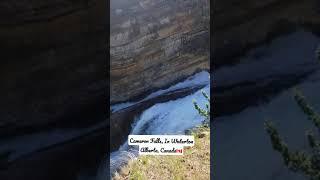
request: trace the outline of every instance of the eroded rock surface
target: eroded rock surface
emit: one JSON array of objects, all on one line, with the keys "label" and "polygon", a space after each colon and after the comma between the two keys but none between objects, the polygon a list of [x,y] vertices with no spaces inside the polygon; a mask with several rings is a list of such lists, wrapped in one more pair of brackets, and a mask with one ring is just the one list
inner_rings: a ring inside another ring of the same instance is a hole
[{"label": "eroded rock surface", "polygon": [[178,0],[174,1],[164,0],[111,0],[110,34],[111,74],[111,102],[113,103],[125,101],[143,96],[147,92],[162,88],[204,69],[209,69],[209,5],[209,0],[203,0],[198,1],[190,0]]}]

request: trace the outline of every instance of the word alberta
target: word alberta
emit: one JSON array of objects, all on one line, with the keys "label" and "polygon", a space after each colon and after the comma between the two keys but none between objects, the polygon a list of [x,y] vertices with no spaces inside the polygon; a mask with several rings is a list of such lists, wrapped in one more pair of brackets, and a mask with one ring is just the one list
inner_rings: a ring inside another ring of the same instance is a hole
[{"label": "word alberta", "polygon": [[194,146],[194,138],[193,136],[181,135],[129,135],[128,138],[128,144],[131,145],[138,145],[139,147],[139,154],[142,155],[183,155],[183,147],[186,146]]},{"label": "word alberta", "polygon": [[183,155],[183,147],[181,146],[174,147],[170,146],[162,147],[164,146],[150,146],[140,145],[139,148],[139,154],[142,155]]}]

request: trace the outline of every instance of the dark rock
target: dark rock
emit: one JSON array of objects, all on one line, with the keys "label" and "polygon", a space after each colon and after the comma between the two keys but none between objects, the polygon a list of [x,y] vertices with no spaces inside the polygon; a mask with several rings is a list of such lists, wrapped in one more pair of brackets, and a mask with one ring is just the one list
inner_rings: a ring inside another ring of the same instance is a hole
[{"label": "dark rock", "polygon": [[[58,129],[67,132],[71,128],[89,127],[99,123],[107,122],[107,110],[106,105],[108,84],[106,80],[107,74],[106,65],[107,59],[106,48],[108,33],[107,19],[108,15],[106,1],[102,0],[77,1],[73,0],[15,1],[4,0],[0,2],[0,47],[1,51],[0,82],[0,107],[0,149],[7,148],[5,142],[14,142],[22,139],[29,134],[41,132],[47,133],[51,129]],[[0,160],[0,179],[7,180],[30,179],[69,179],[76,179],[80,171],[89,166],[97,167],[107,152],[107,124],[95,132],[87,132],[71,139],[40,148],[10,161]],[[26,149],[28,150],[29,143],[25,145]]]},{"label": "dark rock", "polygon": [[213,38],[214,58],[213,62],[216,69],[224,65],[227,65],[235,63],[237,57],[244,55],[249,50],[261,44],[266,43],[278,36],[294,31],[298,27],[303,27],[307,29],[311,29],[315,32],[319,32],[320,19],[314,7],[316,2],[313,0],[300,1],[278,0],[229,0],[227,1],[217,0],[214,5],[215,10],[213,14],[213,34],[211,35]]},{"label": "dark rock", "polygon": [[93,124],[106,118],[106,110],[102,111],[107,95],[105,91],[107,87],[106,80],[106,51],[107,30],[105,6],[105,2],[96,0],[85,1],[63,0],[54,1],[21,1],[17,2],[9,1],[1,1],[0,6],[1,17],[0,24],[1,60],[0,73],[1,93],[0,132],[1,138],[24,133],[28,131],[34,132],[39,129],[57,127],[67,124]]}]

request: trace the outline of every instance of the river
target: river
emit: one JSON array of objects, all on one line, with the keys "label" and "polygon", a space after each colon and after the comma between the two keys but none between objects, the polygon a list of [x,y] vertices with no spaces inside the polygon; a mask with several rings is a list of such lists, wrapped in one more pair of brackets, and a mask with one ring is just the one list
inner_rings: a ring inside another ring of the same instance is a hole
[{"label": "river", "polygon": [[[206,100],[203,96],[201,91],[205,91],[210,96],[210,80],[208,72],[202,71],[190,77],[183,81],[169,87],[169,88],[157,91],[147,96],[144,99],[137,102],[129,102],[115,105],[111,107],[114,112],[133,105],[154,98],[158,97],[164,94],[168,94],[176,92],[182,89],[202,86],[204,87],[193,93],[177,99],[166,101],[168,102],[157,103],[143,111],[132,124],[132,128],[130,134],[148,134],[152,135],[171,134],[184,134],[185,131],[198,125],[203,121],[203,117],[200,116],[194,108],[193,100],[196,100],[199,105],[204,108],[205,106]],[[110,172],[113,173],[120,167],[126,164],[131,159],[135,159],[137,156],[137,150],[132,147],[128,147],[127,142],[124,142],[117,151],[112,152],[110,156]],[[102,180],[104,175],[100,176]]]}]

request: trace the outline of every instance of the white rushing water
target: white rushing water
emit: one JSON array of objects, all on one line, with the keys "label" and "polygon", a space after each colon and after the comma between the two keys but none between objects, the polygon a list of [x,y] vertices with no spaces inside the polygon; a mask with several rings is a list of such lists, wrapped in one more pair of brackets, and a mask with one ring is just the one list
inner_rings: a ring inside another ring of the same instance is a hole
[{"label": "white rushing water", "polygon": [[[184,81],[172,86],[167,89],[158,91],[147,96],[144,100],[153,98],[162,94],[177,90],[184,88],[202,86],[200,85],[205,85],[204,88],[194,93],[179,99],[169,101],[162,103],[158,103],[147,109],[138,117],[132,125],[132,129],[130,134],[150,134],[154,135],[169,134],[184,134],[185,130],[189,129],[198,125],[201,124],[204,119],[197,112],[194,108],[193,101],[194,100],[198,103],[200,107],[205,108],[205,105],[207,102],[201,91],[205,91],[210,96],[210,81],[208,72],[200,72],[191,77]],[[128,160],[136,158],[138,153],[135,147],[129,147],[126,141],[119,149],[119,150],[111,153],[110,158],[110,169],[111,173],[115,172],[117,168],[121,167],[128,162]]]},{"label": "white rushing water", "polygon": [[205,71],[202,71],[192,76],[181,82],[169,87],[169,88],[156,91],[157,92],[152,93],[141,100],[136,102],[127,102],[118,104],[111,106],[111,110],[112,112],[116,112],[123,109],[127,108],[134,105],[145,101],[156,97],[173,91],[181,89],[195,87],[204,85],[209,84],[209,73]]}]

